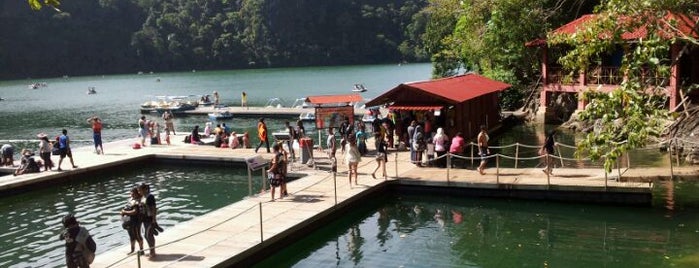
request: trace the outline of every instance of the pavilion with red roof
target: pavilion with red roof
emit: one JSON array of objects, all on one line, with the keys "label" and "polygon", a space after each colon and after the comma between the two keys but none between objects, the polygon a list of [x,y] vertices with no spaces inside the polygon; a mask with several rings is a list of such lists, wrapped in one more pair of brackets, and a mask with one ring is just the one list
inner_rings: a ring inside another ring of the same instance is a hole
[{"label": "pavilion with red roof", "polygon": [[[599,65],[591,66],[570,79],[566,76],[567,72],[562,69],[556,58],[549,58],[549,55],[560,54],[561,50],[565,50],[566,46],[551,46],[546,39],[538,39],[525,43],[529,47],[539,47],[541,51],[541,58],[542,91],[540,97],[539,114],[545,114],[545,122],[555,122],[562,118],[556,118],[561,111],[548,111],[549,105],[556,96],[563,94],[568,94],[577,98],[577,109],[584,109],[587,104],[580,99],[580,94],[584,91],[591,88],[606,92],[616,89],[626,79],[620,68],[624,51],[620,43],[616,50],[602,56]],[[669,77],[663,77],[649,70],[644,70],[646,80],[659,88],[663,88],[669,100],[667,104],[669,110],[674,110],[681,101],[680,93],[682,89],[699,83],[699,47],[695,45],[685,46],[684,42],[673,42],[666,58],[678,61],[671,65]],[[641,18],[646,20],[651,19],[658,20],[666,28],[658,30],[659,35],[668,39],[684,36],[699,38],[699,34],[697,24],[699,17],[672,13],[668,12],[664,17]],[[596,14],[587,14],[552,31],[552,35],[571,35],[583,30],[600,16]],[[625,40],[631,47],[636,42],[648,36],[648,30],[646,26],[642,25],[635,29],[621,34],[621,39]],[[696,90],[689,94],[690,98],[699,99],[699,95]],[[631,19],[627,17],[620,17],[620,24]],[[602,33],[598,38],[607,38]]]},{"label": "pavilion with red roof", "polygon": [[436,131],[437,127],[443,127],[447,135],[452,136],[460,131],[465,138],[472,137],[478,133],[480,124],[492,128],[500,123],[499,93],[512,85],[493,80],[477,74],[465,74],[440,79],[407,83],[401,84],[369,101],[365,106],[386,106],[401,117],[410,116],[420,122],[429,121],[433,126],[431,131]]}]

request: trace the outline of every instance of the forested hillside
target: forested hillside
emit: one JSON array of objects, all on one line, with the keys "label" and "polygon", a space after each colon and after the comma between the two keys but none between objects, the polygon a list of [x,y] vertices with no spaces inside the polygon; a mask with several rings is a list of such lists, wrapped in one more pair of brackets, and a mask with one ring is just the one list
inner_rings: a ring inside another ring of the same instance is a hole
[{"label": "forested hillside", "polygon": [[57,12],[49,7],[33,12],[25,1],[13,0],[0,2],[0,78],[18,78],[48,76],[75,75],[188,70],[277,67],[319,65],[394,63],[405,61],[423,61],[429,59],[419,41],[428,19],[421,11],[427,4],[426,0],[212,0],[64,0],[59,7],[62,12]]}]

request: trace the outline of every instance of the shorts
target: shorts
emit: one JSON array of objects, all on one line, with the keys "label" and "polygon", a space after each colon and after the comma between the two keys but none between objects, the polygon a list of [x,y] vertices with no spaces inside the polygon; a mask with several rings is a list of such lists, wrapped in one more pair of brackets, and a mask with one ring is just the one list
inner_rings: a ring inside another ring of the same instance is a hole
[{"label": "shorts", "polygon": [[101,133],[93,133],[93,137],[94,143],[95,146],[102,145]]},{"label": "shorts", "polygon": [[144,138],[146,137],[148,133],[147,129],[143,128],[140,128],[139,131],[139,137],[143,137]]},{"label": "shorts", "polygon": [[59,151],[60,158],[65,158],[67,156],[71,158],[72,158],[72,153],[70,149],[71,148],[60,148]]},{"label": "shorts", "polygon": [[280,174],[275,174],[271,172],[268,172],[268,180],[271,186],[273,187],[277,187],[281,185],[284,179],[282,175]]},{"label": "shorts", "polygon": [[378,154],[377,152],[376,159],[378,161],[387,161],[387,157],[386,153],[379,152]]}]

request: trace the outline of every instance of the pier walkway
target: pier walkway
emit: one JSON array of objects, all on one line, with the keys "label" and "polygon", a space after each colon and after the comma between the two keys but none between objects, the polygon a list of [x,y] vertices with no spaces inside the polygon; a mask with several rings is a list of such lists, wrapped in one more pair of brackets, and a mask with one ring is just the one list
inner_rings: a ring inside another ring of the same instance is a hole
[{"label": "pier walkway", "polygon": [[[391,152],[387,166],[388,179],[372,179],[371,174],[377,164],[372,156],[363,157],[359,167],[359,185],[348,184],[346,174],[347,166],[339,162],[337,177],[325,169],[317,169],[298,163],[292,164],[290,173],[306,175],[288,184],[289,197],[272,202],[268,192],[258,194],[170,228],[157,237],[157,257],[153,260],[126,254],[129,250],[126,239],[123,246],[104,252],[97,256],[91,267],[197,267],[244,265],[260,256],[265,256],[278,244],[303,235],[313,228],[315,222],[321,221],[334,213],[352,207],[352,202],[383,191],[388,184],[413,185],[459,189],[478,189],[507,191],[515,189],[545,193],[549,192],[592,193],[635,193],[650,194],[650,184],[645,181],[659,177],[670,177],[669,170],[660,168],[630,169],[625,172],[623,180],[608,179],[602,169],[559,168],[554,170],[555,176],[547,177],[537,168],[487,168],[485,176],[472,169],[456,169],[417,167],[410,162],[408,152]],[[0,176],[0,191],[10,191],[53,180],[61,180],[88,172],[121,165],[153,157],[223,161],[243,161],[254,154],[253,149],[226,149],[177,143],[170,145],[156,145],[134,150],[130,146],[136,139],[105,143],[105,155],[95,155],[90,147],[73,149],[73,153],[77,169],[69,169],[69,163],[63,165],[64,172],[53,171],[19,176]],[[675,168],[674,175],[698,176],[695,168]],[[319,165],[330,163],[324,152],[316,150],[314,154]],[[264,158],[271,158],[272,154],[260,153]],[[182,136],[174,136],[173,141],[180,141]]]}]

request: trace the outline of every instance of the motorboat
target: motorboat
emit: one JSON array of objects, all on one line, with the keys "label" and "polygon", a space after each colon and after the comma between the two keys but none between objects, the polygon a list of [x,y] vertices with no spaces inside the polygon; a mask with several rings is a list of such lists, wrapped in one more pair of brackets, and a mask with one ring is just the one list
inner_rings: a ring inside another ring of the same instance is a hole
[{"label": "motorboat", "polygon": [[271,108],[282,108],[283,106],[280,99],[275,97],[276,98],[270,98],[267,102],[264,107]]},{"label": "motorboat", "polygon": [[215,103],[211,100],[210,95],[206,94],[201,96],[198,102],[199,105],[204,106],[211,106]]},{"label": "motorboat", "polygon": [[308,112],[304,113],[301,113],[299,116],[299,120],[304,121],[315,121],[316,117],[314,112]]},{"label": "motorboat", "polygon": [[95,94],[97,93],[95,87],[88,87],[86,94],[91,95],[91,94]]},{"label": "motorboat", "polygon": [[367,90],[363,84],[354,84],[354,89],[353,87],[352,92],[366,92]]},{"label": "motorboat", "polygon": [[291,107],[294,108],[309,108],[313,105],[307,102],[306,103],[306,98],[297,98],[294,103],[293,103]]},{"label": "motorboat", "polygon": [[158,113],[162,114],[166,111],[173,113],[182,113],[188,110],[192,110],[197,107],[193,104],[189,103],[186,96],[155,96],[155,99],[146,102],[142,104],[140,109],[141,113]]},{"label": "motorboat", "polygon": [[212,121],[220,120],[225,119],[229,119],[233,118],[233,114],[228,111],[222,111],[224,112],[219,112],[209,113],[208,116]]}]

